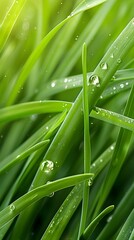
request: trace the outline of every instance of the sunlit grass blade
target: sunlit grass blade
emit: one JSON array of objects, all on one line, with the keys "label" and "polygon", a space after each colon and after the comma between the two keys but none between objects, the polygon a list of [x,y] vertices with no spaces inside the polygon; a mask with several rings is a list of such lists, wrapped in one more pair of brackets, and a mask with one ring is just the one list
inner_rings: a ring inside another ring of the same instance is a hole
[{"label": "sunlit grass blade", "polygon": [[[99,200],[96,210],[95,214],[98,212],[106,199],[106,198],[112,187],[121,168],[125,160],[130,144],[130,142],[132,134],[131,132],[125,129],[121,129],[119,133],[118,138],[116,142],[116,146],[113,154],[111,163],[105,180],[103,185],[102,186],[101,198]],[[133,118],[134,116],[133,108],[134,104],[134,85],[133,87],[130,94],[130,95],[124,114]]]},{"label": "sunlit grass blade", "polygon": [[106,225],[103,229],[99,236],[98,235],[97,240],[101,240],[110,238],[110,236],[114,235],[118,230],[120,227],[125,221],[127,217],[130,213],[133,208],[134,198],[134,184],[132,184],[128,191],[126,193],[121,200],[119,204],[116,208],[113,214],[111,215],[110,220],[111,221],[108,221]]},{"label": "sunlit grass blade", "polygon": [[8,122],[16,119],[25,117],[33,114],[50,113],[56,113],[61,112],[65,110],[69,110],[72,105],[71,103],[62,101],[33,101],[35,102],[30,102],[26,103],[18,104],[8,107],[1,109],[0,110],[0,122]]},{"label": "sunlit grass blade", "polygon": [[45,145],[49,143],[50,140],[45,140],[47,141],[43,141],[36,144],[19,155],[14,159],[8,163],[6,164],[5,165],[3,160],[0,164],[0,174],[1,174],[5,171],[9,170],[9,168],[15,167],[13,166],[21,162],[34,152],[45,146]]},{"label": "sunlit grass blade", "polygon": [[71,14],[72,15],[77,14],[81,12],[96,6],[98,6],[98,5],[103,3],[107,1],[108,0],[96,0],[98,1],[94,0],[82,0],[84,1],[80,1],[82,2],[75,8]]},{"label": "sunlit grass blade", "polygon": [[[84,41],[85,42],[89,45],[96,35],[100,27],[104,20],[111,10],[114,4],[115,0],[112,1],[109,1],[109,3],[103,6],[102,7],[95,15],[84,30],[80,37],[78,39],[74,46],[70,50],[66,55],[59,67],[55,72],[53,76],[53,79],[59,78],[61,76],[65,77],[69,74],[71,70],[74,66],[81,54],[81,47]],[[99,18],[99,22],[98,20]]]},{"label": "sunlit grass blade", "polygon": [[[43,39],[31,54],[23,67],[23,68],[17,80],[14,85],[8,100],[7,103],[7,105],[12,105],[16,99],[18,94],[19,89],[23,86],[31,70],[36,62],[39,58],[42,53],[50,41],[56,34],[61,28],[64,24],[68,22],[70,18],[74,17],[76,15],[75,13],[66,18],[50,31]],[[85,5],[85,8],[81,11],[86,11],[84,10],[88,9],[88,6]],[[91,8],[93,7],[92,5]]]},{"label": "sunlit grass blade", "polygon": [[14,0],[13,3],[10,8],[6,14],[6,15],[3,21],[0,25],[0,53],[3,48],[11,32],[14,25],[17,20],[17,19],[21,12],[26,2],[26,0]]},{"label": "sunlit grass blade", "polygon": [[[91,157],[91,148],[90,144],[89,127],[89,110],[88,95],[88,91],[87,72],[87,62],[86,57],[87,59],[87,48],[86,44],[83,44],[82,53],[82,61],[83,79],[83,105],[84,123],[84,173],[88,173],[90,171]],[[79,234],[78,239],[79,239],[84,230],[86,226],[87,215],[89,198],[89,187],[87,182],[84,183],[83,192],[82,210],[81,217],[80,226],[79,230]]]},{"label": "sunlit grass blade", "polygon": [[99,223],[104,216],[111,212],[114,208],[114,206],[112,205],[106,208],[92,221],[85,230],[83,234],[81,239],[89,239],[89,238]]},{"label": "sunlit grass blade", "polygon": [[[133,209],[126,221],[121,230],[117,238],[115,239],[118,240],[123,240],[121,239],[125,240],[128,240],[129,238],[131,239],[133,235],[134,225],[134,209]],[[132,233],[132,236],[131,234]]]},{"label": "sunlit grass blade", "polygon": [[80,182],[90,179],[90,176],[91,178],[92,174],[80,174],[82,175],[78,175],[70,177],[69,177],[52,182],[47,183],[47,184],[36,189],[24,195],[12,203],[10,205],[0,212],[0,228],[1,228],[12,219],[16,217],[20,212],[28,206],[44,197],[49,195],[53,192],[59,191],[60,190],[77,184]]}]

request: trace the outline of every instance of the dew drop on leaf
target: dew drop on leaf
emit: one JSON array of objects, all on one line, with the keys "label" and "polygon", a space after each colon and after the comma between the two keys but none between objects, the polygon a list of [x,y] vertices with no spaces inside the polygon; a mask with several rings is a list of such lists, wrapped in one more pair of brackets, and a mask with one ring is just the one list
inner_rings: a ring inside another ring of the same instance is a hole
[{"label": "dew drop on leaf", "polygon": [[108,69],[108,65],[105,61],[105,63],[101,63],[100,65],[101,69],[106,70]]},{"label": "dew drop on leaf", "polygon": [[53,170],[54,167],[54,163],[53,162],[49,160],[46,160],[42,162],[41,165],[41,170],[47,173],[48,173]]},{"label": "dew drop on leaf", "polygon": [[97,87],[101,86],[100,85],[100,81],[98,76],[96,75],[92,75],[89,79],[89,83]]},{"label": "dew drop on leaf", "polygon": [[10,207],[10,211],[12,212],[16,209],[15,208],[14,204],[12,204],[8,207]]}]

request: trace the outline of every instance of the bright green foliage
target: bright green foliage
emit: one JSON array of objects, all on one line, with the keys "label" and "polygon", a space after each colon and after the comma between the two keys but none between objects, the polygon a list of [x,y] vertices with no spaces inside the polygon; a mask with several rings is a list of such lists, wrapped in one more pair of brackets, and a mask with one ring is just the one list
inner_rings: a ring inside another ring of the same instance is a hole
[{"label": "bright green foliage", "polygon": [[0,149],[0,240],[40,240],[58,240],[67,239],[78,240],[82,239],[89,240],[134,240],[134,166],[133,162],[134,150],[133,146],[134,118],[134,17],[133,0],[77,0],[73,1],[49,0],[30,1],[22,0],[6,0],[0,2]]}]

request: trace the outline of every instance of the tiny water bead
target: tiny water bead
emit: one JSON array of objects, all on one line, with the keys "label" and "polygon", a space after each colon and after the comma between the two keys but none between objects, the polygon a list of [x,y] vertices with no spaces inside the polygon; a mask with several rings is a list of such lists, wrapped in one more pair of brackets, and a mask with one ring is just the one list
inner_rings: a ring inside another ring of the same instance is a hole
[{"label": "tiny water bead", "polygon": [[15,206],[16,205],[12,204],[8,207],[10,207],[10,211],[11,213],[15,210]]},{"label": "tiny water bead", "polygon": [[88,182],[88,186],[91,186],[93,183],[93,178],[90,178]]},{"label": "tiny water bead", "polygon": [[119,57],[117,60],[118,65],[119,64],[121,63],[121,59]]},{"label": "tiny water bead", "polygon": [[56,84],[54,80],[51,84],[51,86],[52,88],[56,86]]},{"label": "tiny water bead", "polygon": [[47,173],[48,173],[53,170],[54,166],[54,163],[53,162],[49,160],[46,160],[42,162],[41,166],[41,170]]},{"label": "tiny water bead", "polygon": [[112,215],[108,217],[107,222],[109,223],[112,219]]},{"label": "tiny water bead", "polygon": [[53,197],[54,196],[54,192],[50,193],[48,197]]},{"label": "tiny water bead", "polygon": [[108,69],[108,65],[105,61],[105,63],[101,63],[100,65],[101,69],[106,70]]},{"label": "tiny water bead", "polygon": [[113,53],[109,56],[112,58],[114,58],[114,54]]},{"label": "tiny water bead", "polygon": [[98,76],[96,75],[92,75],[89,79],[89,83],[97,87],[100,87],[100,80]]},{"label": "tiny water bead", "polygon": [[120,87],[123,88],[124,88],[124,84],[120,84]]}]

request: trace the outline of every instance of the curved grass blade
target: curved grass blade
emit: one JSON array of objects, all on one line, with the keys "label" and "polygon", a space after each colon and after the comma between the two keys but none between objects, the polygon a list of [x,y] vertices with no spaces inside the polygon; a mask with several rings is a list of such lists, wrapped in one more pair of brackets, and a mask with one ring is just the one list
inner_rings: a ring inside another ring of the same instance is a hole
[{"label": "curved grass blade", "polygon": [[[7,103],[7,105],[12,105],[16,99],[18,94],[18,90],[23,86],[29,74],[35,63],[39,58],[43,51],[50,41],[62,27],[66,23],[68,22],[70,18],[74,17],[76,15],[75,13],[66,18],[50,31],[43,39],[40,43],[31,54],[25,64],[17,80],[14,85],[8,100]],[[83,10],[84,11],[90,7],[86,6],[85,7]],[[91,7],[92,9],[92,6]]]},{"label": "curved grass blade", "polygon": [[12,203],[7,207],[0,212],[0,228],[1,228],[7,223],[14,218],[24,209],[30,205],[44,197],[49,195],[53,192],[59,191],[60,190],[77,184],[80,182],[90,179],[90,177],[93,175],[91,174],[79,174],[81,175],[71,176],[73,177],[68,177],[52,182],[50,182],[43,186],[39,187],[32,191],[24,195]]},{"label": "curved grass blade", "polygon": [[[83,79],[83,103],[84,121],[84,173],[88,173],[90,171],[91,157],[91,149],[89,131],[89,111],[88,94],[87,69],[87,62],[86,57],[87,59],[87,48],[86,44],[83,44],[82,53],[82,61]],[[84,183],[83,192],[82,210],[81,217],[80,226],[79,230],[78,239],[79,239],[85,228],[86,224],[88,207],[89,195],[89,187],[87,182]]]},{"label": "curved grass blade", "polygon": [[129,240],[133,240],[134,238],[134,228],[133,230],[129,239]]},{"label": "curved grass blade", "polygon": [[117,238],[116,239],[116,240],[120,240],[124,239],[122,240],[127,240],[134,235],[133,234],[132,232],[134,231],[134,209],[133,209],[126,221],[121,230]]},{"label": "curved grass blade", "polygon": [[[99,200],[95,213],[96,214],[99,210],[103,204],[114,183],[119,172],[125,160],[129,147],[132,134],[131,132],[125,129],[121,129],[118,136],[116,143],[116,146],[113,154],[111,163],[105,180],[103,185],[102,186],[101,198]],[[128,102],[126,106],[125,113],[126,116],[134,117],[133,107],[134,105],[134,85],[133,88],[132,88]]]},{"label": "curved grass blade", "polygon": [[33,114],[50,113],[56,113],[61,112],[65,110],[69,110],[71,108],[72,104],[68,102],[58,101],[54,101],[50,100],[52,101],[37,101],[25,103],[23,103],[15,105],[1,109],[0,110],[0,122],[6,122],[20,118],[22,118]]},{"label": "curved grass blade", "polygon": [[0,25],[0,53],[3,48],[10,34],[15,23],[23,8],[26,2],[26,0],[14,0],[14,1],[7,13],[3,21]]},{"label": "curved grass blade", "polygon": [[117,232],[121,225],[122,224],[124,223],[127,217],[130,213],[133,208],[134,198],[134,185],[133,183],[125,195],[121,200],[119,204],[116,208],[113,214],[110,218],[110,220],[107,224],[103,229],[99,236],[98,235],[97,240],[109,239],[109,238]]},{"label": "curved grass blade", "polygon": [[[78,185],[73,188],[73,189],[69,194],[53,218],[48,227],[43,235],[41,239],[43,240],[47,239],[48,240],[58,240],[61,236],[71,218],[78,207],[82,199],[83,188],[83,184],[78,184]],[[107,165],[111,158],[111,145],[91,166],[91,171],[94,175],[93,178],[95,179],[99,173],[103,170],[106,165]]]},{"label": "curved grass blade", "polygon": [[92,221],[85,230],[81,238],[82,239],[86,240],[87,239],[89,238],[99,223],[103,217],[109,213],[114,209],[114,205],[112,205],[106,208]]},{"label": "curved grass blade", "polygon": [[50,142],[50,140],[47,140],[40,142],[34,145],[28,149],[24,151],[24,152],[19,155],[14,159],[8,163],[6,165],[3,160],[1,163],[0,164],[0,174],[4,173],[3,172],[8,170],[13,167],[17,164],[21,162],[34,152],[38,150],[46,145]]},{"label": "curved grass blade", "polygon": [[[89,23],[78,40],[75,44],[66,55],[63,60],[60,64],[59,66],[52,77],[53,77],[53,79],[59,78],[61,76],[65,77],[69,74],[71,70],[74,66],[81,54],[81,47],[84,41],[85,42],[89,45],[94,38],[102,23],[111,10],[111,9],[115,3],[116,0],[112,0],[114,1],[110,1],[101,8]],[[99,22],[98,20],[99,18]]]},{"label": "curved grass blade", "polygon": [[108,0],[83,0],[73,11],[71,14],[71,15],[75,15],[80,13],[81,12],[89,9],[99,5],[100,4],[101,4],[107,1]]}]

